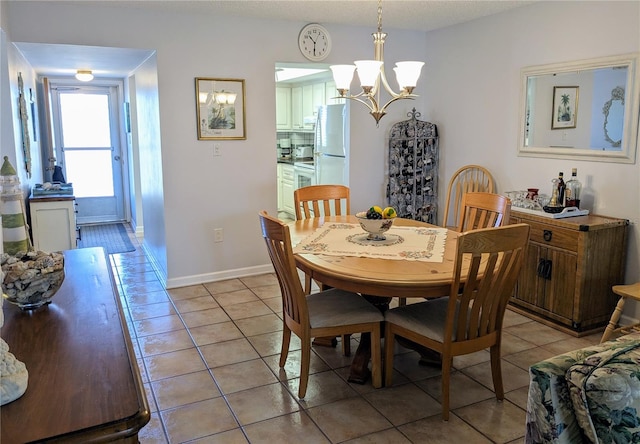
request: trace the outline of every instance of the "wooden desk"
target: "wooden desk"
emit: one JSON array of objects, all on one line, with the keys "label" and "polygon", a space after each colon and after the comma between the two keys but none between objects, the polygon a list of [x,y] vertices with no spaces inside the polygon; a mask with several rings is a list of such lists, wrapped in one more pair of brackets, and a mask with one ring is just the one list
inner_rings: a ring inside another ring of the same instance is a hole
[{"label": "wooden desk", "polygon": [[[449,229],[447,234],[443,262],[427,262],[342,256],[338,257],[314,254],[296,254],[296,266],[322,284],[362,294],[382,311],[387,310],[392,297],[417,298],[448,296],[453,275],[458,233]],[[359,223],[354,215],[313,218],[295,221],[289,225],[293,246],[327,222],[336,222]],[[349,382],[364,383],[368,379],[369,373],[367,366],[370,359],[370,343],[367,335],[363,334],[352,363]],[[423,222],[400,218],[394,221],[394,226],[432,226]],[[412,348],[419,352],[423,358],[432,361],[434,355],[425,349],[403,344]]]},{"label": "wooden desk", "polygon": [[66,280],[49,305],[33,311],[22,311],[6,301],[3,306],[5,321],[1,335],[17,359],[25,363],[29,376],[27,389],[23,396],[0,408],[1,430],[0,441],[4,444],[31,442],[108,442],[115,441],[137,443],[137,432],[150,420],[150,413],[133,349],[109,264],[102,247],[64,251]]},{"label": "wooden desk", "polygon": [[[316,280],[330,286],[374,296],[389,297],[421,298],[447,295],[452,280],[457,238],[460,234],[449,229],[445,246],[443,262],[429,262],[379,259],[356,257],[336,257],[313,254],[296,254],[296,263],[299,268]],[[293,246],[312,233],[326,222],[337,222],[358,223],[357,218],[351,215],[313,218],[296,221],[290,224],[290,230]],[[433,226],[423,222],[400,218],[394,221],[394,226]]]}]

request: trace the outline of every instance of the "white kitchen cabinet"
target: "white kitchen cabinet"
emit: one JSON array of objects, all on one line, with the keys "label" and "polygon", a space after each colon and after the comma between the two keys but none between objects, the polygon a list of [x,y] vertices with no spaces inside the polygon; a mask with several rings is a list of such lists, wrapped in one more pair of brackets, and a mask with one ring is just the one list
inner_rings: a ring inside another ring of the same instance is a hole
[{"label": "white kitchen cabinet", "polygon": [[282,164],[278,163],[277,166],[277,208],[278,212],[283,211],[282,202],[282,191],[281,187],[282,181],[281,182],[282,174]]},{"label": "white kitchen cabinet", "polygon": [[29,200],[32,236],[35,249],[47,252],[59,251],[73,249],[77,248],[77,233],[75,200],[74,196],[64,195],[46,195],[44,196],[32,196]]},{"label": "white kitchen cabinet", "polygon": [[279,200],[281,203],[281,207],[279,204],[279,211],[283,211],[293,218],[295,218],[295,214],[294,199],[293,195],[294,191],[294,169],[293,165],[285,164],[279,164],[280,170],[280,187],[279,185],[280,196]]},{"label": "white kitchen cabinet", "polygon": [[[313,91],[315,85],[309,84],[307,85],[303,85],[302,90],[302,104],[303,120],[306,118],[312,118],[314,115],[314,96]],[[304,123],[302,128],[305,128]]]},{"label": "white kitchen cabinet", "polygon": [[292,125],[292,117],[291,113],[292,109],[291,104],[291,88],[285,87],[276,87],[276,126],[278,130],[282,130],[291,129]]},{"label": "white kitchen cabinet", "polygon": [[303,129],[303,87],[292,87],[291,90],[291,127],[294,129]]}]

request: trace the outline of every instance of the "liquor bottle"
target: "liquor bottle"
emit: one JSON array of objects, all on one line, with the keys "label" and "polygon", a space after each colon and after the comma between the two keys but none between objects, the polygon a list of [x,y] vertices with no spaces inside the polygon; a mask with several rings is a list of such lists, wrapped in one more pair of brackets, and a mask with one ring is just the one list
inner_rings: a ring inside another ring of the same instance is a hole
[{"label": "liquor bottle", "polygon": [[557,200],[558,206],[565,206],[565,193],[566,187],[565,183],[563,179],[563,172],[559,172],[557,184],[557,191],[558,189]]},{"label": "liquor bottle", "polygon": [[579,208],[580,202],[580,194],[582,186],[581,182],[577,178],[577,168],[572,168],[572,177],[568,182],[567,180],[565,194],[566,196],[565,201],[567,207],[574,207]]}]

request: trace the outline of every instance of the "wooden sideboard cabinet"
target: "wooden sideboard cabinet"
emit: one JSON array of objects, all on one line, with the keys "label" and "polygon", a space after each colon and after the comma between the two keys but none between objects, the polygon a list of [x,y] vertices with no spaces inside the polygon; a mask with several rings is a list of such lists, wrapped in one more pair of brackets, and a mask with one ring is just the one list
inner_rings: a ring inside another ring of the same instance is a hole
[{"label": "wooden sideboard cabinet", "polygon": [[521,211],[517,208],[511,209],[510,223],[528,223],[531,228],[526,257],[510,303],[515,311],[578,337],[597,331],[607,324],[619,298],[612,292],[612,286],[623,283],[626,248],[626,233],[628,220],[596,215],[579,216],[561,219],[554,219]]},{"label": "wooden sideboard cabinet", "polygon": [[68,250],[77,248],[77,231],[76,218],[75,197],[71,195],[48,195],[44,196],[32,196],[29,200],[32,236],[35,249],[48,252]]}]

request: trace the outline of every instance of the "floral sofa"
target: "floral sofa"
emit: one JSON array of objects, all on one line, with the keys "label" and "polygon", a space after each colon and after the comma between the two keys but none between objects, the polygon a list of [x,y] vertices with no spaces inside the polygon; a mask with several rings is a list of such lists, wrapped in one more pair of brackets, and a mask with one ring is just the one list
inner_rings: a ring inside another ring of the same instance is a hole
[{"label": "floral sofa", "polygon": [[540,362],[529,367],[530,381],[527,410],[525,443],[640,443],[640,333],[633,333],[604,343],[563,354]]}]

